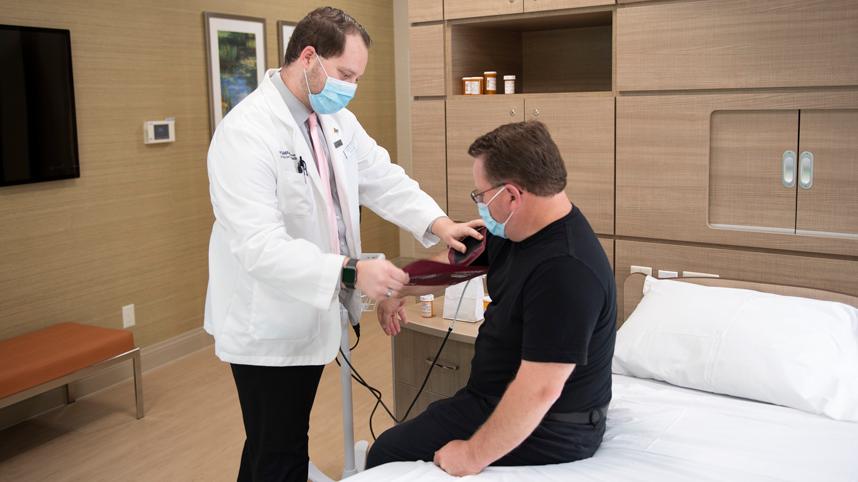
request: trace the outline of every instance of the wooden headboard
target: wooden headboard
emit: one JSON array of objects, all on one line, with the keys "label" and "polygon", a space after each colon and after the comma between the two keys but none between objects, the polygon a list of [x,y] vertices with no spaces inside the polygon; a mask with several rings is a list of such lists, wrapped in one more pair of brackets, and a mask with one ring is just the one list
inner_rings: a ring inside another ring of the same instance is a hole
[{"label": "wooden headboard", "polygon": [[[679,277],[671,280],[691,283],[706,286],[746,289],[788,296],[792,296],[844,303],[858,308],[858,297],[843,293],[804,287],[755,282],[720,278],[701,278]],[[621,308],[622,317],[618,322],[618,327],[630,315],[643,297],[642,290],[646,276],[640,273],[636,273],[627,277],[623,286],[624,304]]]}]

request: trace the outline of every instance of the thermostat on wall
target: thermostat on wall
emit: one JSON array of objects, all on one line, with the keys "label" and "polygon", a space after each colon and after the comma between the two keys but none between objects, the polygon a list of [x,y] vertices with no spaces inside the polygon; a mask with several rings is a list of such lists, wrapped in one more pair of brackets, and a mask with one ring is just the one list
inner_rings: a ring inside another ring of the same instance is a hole
[{"label": "thermostat on wall", "polygon": [[175,142],[175,120],[171,118],[158,121],[148,121],[144,122],[144,144],[160,143]]}]

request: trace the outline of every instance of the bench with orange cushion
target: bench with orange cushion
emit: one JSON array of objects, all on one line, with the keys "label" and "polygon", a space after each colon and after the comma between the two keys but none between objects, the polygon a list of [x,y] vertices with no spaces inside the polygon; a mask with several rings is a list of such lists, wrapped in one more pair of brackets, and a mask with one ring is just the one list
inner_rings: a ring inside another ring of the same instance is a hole
[{"label": "bench with orange cushion", "polygon": [[143,402],[140,351],[134,344],[132,333],[125,330],[105,328],[74,323],[61,323],[36,331],[0,341],[0,408],[7,406],[60,386],[65,386],[67,403],[73,401],[69,391],[69,383],[91,375],[108,366],[132,359],[137,417],[143,418]]}]

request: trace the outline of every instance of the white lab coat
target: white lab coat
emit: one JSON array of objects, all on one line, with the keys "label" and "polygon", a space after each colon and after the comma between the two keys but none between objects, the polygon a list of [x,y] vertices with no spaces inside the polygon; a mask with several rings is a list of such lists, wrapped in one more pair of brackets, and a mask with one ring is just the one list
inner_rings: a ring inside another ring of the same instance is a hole
[{"label": "white lab coat", "polygon": [[[215,337],[216,355],[225,362],[265,366],[320,365],[332,361],[340,345],[341,319],[338,296],[343,256],[331,250],[321,181],[311,151],[271,78],[280,70],[268,70],[260,86],[234,108],[218,125],[207,154],[210,192],[215,218],[209,246],[209,279],[205,309],[205,329]],[[426,232],[432,221],[445,213],[400,167],[390,162],[389,154],[368,135],[351,112],[344,109],[334,115],[319,115],[330,153],[352,258],[360,255],[359,205],[365,206],[411,233],[427,247],[439,240]],[[299,159],[305,160],[307,176],[297,171]],[[349,305],[360,302],[357,292]]]}]

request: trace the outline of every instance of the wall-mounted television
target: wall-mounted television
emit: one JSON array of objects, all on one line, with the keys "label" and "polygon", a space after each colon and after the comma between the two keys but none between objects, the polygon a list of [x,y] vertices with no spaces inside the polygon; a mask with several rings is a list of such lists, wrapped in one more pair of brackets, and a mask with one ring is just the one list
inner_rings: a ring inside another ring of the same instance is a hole
[{"label": "wall-mounted television", "polygon": [[78,153],[70,36],[69,30],[0,25],[0,186],[73,178],[80,177]]}]

